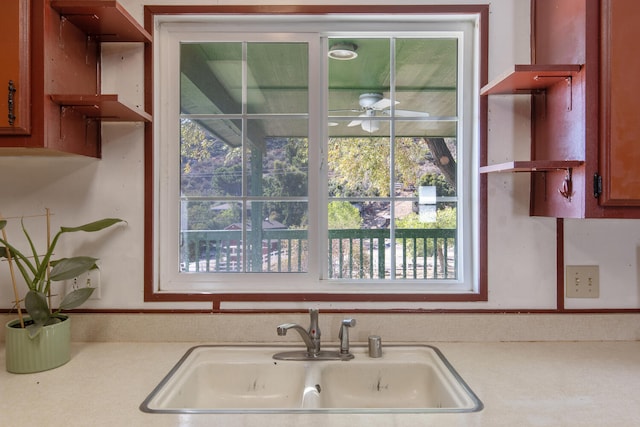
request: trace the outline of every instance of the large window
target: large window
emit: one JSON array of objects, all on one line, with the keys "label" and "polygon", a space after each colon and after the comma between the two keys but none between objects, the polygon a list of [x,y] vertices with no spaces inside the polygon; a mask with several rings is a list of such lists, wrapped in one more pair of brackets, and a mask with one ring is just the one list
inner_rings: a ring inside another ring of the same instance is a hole
[{"label": "large window", "polygon": [[316,15],[156,14],[154,26],[154,105],[153,156],[153,233],[153,272],[146,286],[148,299],[279,300],[478,300],[486,296],[483,280],[483,186],[477,170],[482,152],[483,114],[478,97],[481,70],[487,69],[481,54],[480,19],[487,10],[480,8],[462,13],[374,15]]}]

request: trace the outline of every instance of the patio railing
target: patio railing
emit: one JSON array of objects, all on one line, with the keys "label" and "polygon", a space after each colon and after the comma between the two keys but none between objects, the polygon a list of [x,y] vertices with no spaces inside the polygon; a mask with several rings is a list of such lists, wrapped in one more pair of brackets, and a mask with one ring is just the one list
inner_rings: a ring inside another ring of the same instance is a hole
[{"label": "patio railing", "polygon": [[[456,229],[395,229],[395,247],[392,248],[389,229],[342,229],[329,231],[329,278],[364,279],[398,278],[411,279],[455,279],[457,270],[457,252]],[[243,253],[241,231],[182,231],[181,269],[186,272],[243,272]],[[263,230],[257,244],[249,244],[246,272],[306,272],[308,264],[308,253],[307,230]],[[250,249],[255,245],[262,246],[257,251]],[[247,239],[251,243],[251,231]]]}]

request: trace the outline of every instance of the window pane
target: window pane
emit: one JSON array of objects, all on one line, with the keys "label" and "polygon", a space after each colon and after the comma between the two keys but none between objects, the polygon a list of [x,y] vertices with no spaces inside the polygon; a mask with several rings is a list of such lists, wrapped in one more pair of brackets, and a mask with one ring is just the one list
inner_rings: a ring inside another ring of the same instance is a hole
[{"label": "window pane", "polygon": [[397,219],[396,240],[396,277],[407,279],[457,279],[457,263],[456,259],[457,251],[457,215],[455,203],[427,203],[414,205],[413,212],[407,210],[406,202],[396,202]]},{"label": "window pane", "polygon": [[427,112],[431,117],[440,116],[455,116],[457,109],[457,39],[430,38],[426,39],[412,38],[408,39],[396,39],[396,94],[396,107],[398,116],[420,116]]},{"label": "window pane", "polygon": [[308,243],[307,236],[308,202],[291,202],[274,200],[269,202],[253,201],[249,204],[251,221],[247,225],[247,253],[249,254],[247,272],[306,272],[308,268]]},{"label": "window pane", "polygon": [[[259,144],[250,143],[247,148],[247,157],[245,169],[249,196],[282,197],[306,197],[308,193],[308,139],[304,137],[262,137]],[[250,136],[258,129],[269,128],[275,130],[272,134],[281,135],[307,135],[307,119],[276,119],[272,118],[267,120],[248,120],[248,125]]]},{"label": "window pane", "polygon": [[248,43],[247,50],[247,112],[251,114],[300,113],[308,113],[308,48],[306,43]]},{"label": "window pane", "polygon": [[180,105],[182,114],[238,114],[242,112],[242,44],[237,42],[233,43],[223,42],[208,42],[204,43],[181,43],[180,60],[181,84]]},{"label": "window pane", "polygon": [[392,263],[389,263],[390,244],[389,220],[389,203],[381,202],[366,202],[360,203],[338,202],[334,201],[328,205],[329,223],[329,258],[328,262],[329,268],[328,274],[330,279],[383,279],[387,276]]},{"label": "window pane", "polygon": [[240,121],[213,119],[201,120],[181,119],[181,143],[180,147],[181,161],[181,196],[240,196],[242,192],[242,153],[239,147],[241,140],[235,136],[225,140],[217,138],[212,132],[220,133],[221,129],[231,129],[240,124]]},{"label": "window pane", "polygon": [[206,201],[194,201],[183,198],[181,204],[180,267],[183,272],[236,272],[241,270],[242,261],[239,257],[238,246],[242,239],[242,207],[241,203]]},{"label": "window pane", "polygon": [[389,159],[390,147],[388,138],[372,137],[330,138],[328,150],[329,190],[330,197],[365,197],[388,196],[390,192],[390,168]]},{"label": "window pane", "polygon": [[182,272],[305,272],[308,268],[308,247],[307,232],[308,204],[304,202],[288,202],[280,201],[247,203],[244,210],[242,202],[229,202],[194,200],[183,199],[181,207],[180,266]]}]

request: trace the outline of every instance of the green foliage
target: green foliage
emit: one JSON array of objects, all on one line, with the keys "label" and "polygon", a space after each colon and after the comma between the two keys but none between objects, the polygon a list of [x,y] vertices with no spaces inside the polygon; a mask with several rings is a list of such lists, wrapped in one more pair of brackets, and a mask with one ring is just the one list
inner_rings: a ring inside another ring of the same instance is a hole
[{"label": "green foliage", "polygon": [[443,197],[456,196],[456,191],[447,181],[445,177],[441,174],[424,174],[420,179],[418,183],[419,186],[435,186],[437,195]]},{"label": "green foliage", "polygon": [[[330,195],[343,197],[356,196],[390,196],[390,138],[373,137],[366,138],[330,138],[327,154],[331,180],[335,182],[330,186]],[[428,148],[420,138],[396,138],[394,154],[396,178],[401,180],[407,186],[415,185],[423,172],[421,167],[427,158]]]},{"label": "green foliage", "polygon": [[238,195],[242,194],[242,164],[240,163],[229,165],[222,165],[216,168],[216,172],[211,181],[211,190],[213,194],[228,196]]},{"label": "green foliage", "polygon": [[329,229],[359,229],[362,224],[362,219],[359,210],[350,203],[342,201],[334,201],[329,203],[328,208],[328,221]]},{"label": "green foliage", "polygon": [[[396,221],[397,228],[406,229],[455,229],[457,222],[457,213],[455,208],[446,205],[443,209],[438,209],[436,213],[436,222],[425,222],[421,221],[418,214],[414,213]],[[437,247],[430,238],[426,243],[427,254],[424,253],[424,239],[416,239],[415,244],[412,241],[407,249],[409,254],[412,256],[414,252],[419,256],[431,256],[435,250],[442,250],[445,242],[439,242]]]},{"label": "green foliage", "polygon": [[[94,289],[86,288],[75,290],[65,296],[58,310],[52,312],[46,296],[50,291],[51,282],[70,279],[97,267],[96,258],[81,256],[51,260],[59,239],[63,234],[77,232],[97,232],[124,221],[117,218],[107,218],[76,227],[61,227],[52,240],[44,255],[40,255],[36,249],[31,237],[22,220],[22,231],[28,243],[31,253],[27,255],[8,242],[4,237],[0,238],[0,257],[6,258],[10,257],[17,267],[29,289],[24,299],[25,307],[35,324],[31,327],[29,332],[31,337],[37,335],[43,326],[56,322],[56,315],[61,311],[76,308],[85,302],[90,296]],[[0,230],[4,229],[8,222],[3,219],[0,223]],[[52,265],[51,271],[47,272]]]},{"label": "green foliage", "polygon": [[442,209],[438,209],[436,213],[436,222],[422,222],[420,219],[418,214],[414,213],[403,218],[397,219],[396,224],[397,228],[408,229],[455,229],[457,226],[457,213],[455,208],[447,206]]},{"label": "green foliage", "polygon": [[197,162],[210,157],[210,150],[213,145],[214,141],[207,138],[205,132],[201,129],[197,123],[189,119],[181,119],[181,143],[180,147],[183,171],[188,174],[191,170],[191,166],[192,162]]},{"label": "green foliage", "polygon": [[375,195],[388,196],[389,192],[390,173],[389,160],[390,147],[388,138],[370,137],[372,138],[333,138],[329,140],[327,157],[330,171],[334,175],[329,178],[335,180],[337,188],[342,190],[340,194],[331,194],[335,196],[344,196],[358,193],[362,196],[371,196]]}]

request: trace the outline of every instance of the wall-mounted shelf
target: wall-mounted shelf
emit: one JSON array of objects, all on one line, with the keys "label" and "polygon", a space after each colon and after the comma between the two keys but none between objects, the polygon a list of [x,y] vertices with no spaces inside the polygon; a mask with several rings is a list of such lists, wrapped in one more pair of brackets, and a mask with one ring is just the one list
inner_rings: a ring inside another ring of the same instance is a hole
[{"label": "wall-mounted shelf", "polygon": [[560,170],[566,170],[578,167],[584,164],[584,161],[576,160],[566,160],[562,161],[550,160],[535,160],[533,161],[514,161],[498,164],[480,167],[479,169],[480,173],[509,172],[542,172]]},{"label": "wall-mounted shelf", "polygon": [[[6,9],[6,17],[0,27],[0,38],[16,41],[8,44],[15,50],[7,53],[8,67],[2,67],[3,87],[11,80],[16,88],[14,123],[0,124],[0,155],[77,155],[101,158],[101,123],[105,121],[130,122],[149,122],[153,119],[148,112],[120,100],[118,95],[101,94],[101,50],[104,42],[132,43],[149,45],[153,42],[150,33],[136,21],[117,0],[11,0],[12,7]],[[3,117],[8,117],[12,111],[4,111]]]},{"label": "wall-mounted shelf", "polygon": [[94,37],[101,42],[137,42],[150,43],[152,39],[151,35],[115,0],[52,0],[50,4],[62,16],[87,34]]},{"label": "wall-mounted shelf", "polygon": [[129,106],[118,99],[118,95],[110,94],[99,94],[97,95],[51,95],[52,101],[61,106],[72,108],[86,117],[104,121],[118,121],[151,122],[151,115],[145,112]]},{"label": "wall-mounted shelf", "polygon": [[581,65],[575,64],[545,65],[534,65],[515,65],[506,72],[482,88],[480,94],[485,95],[508,94],[529,94],[543,90],[563,80],[570,79],[581,71]]}]

